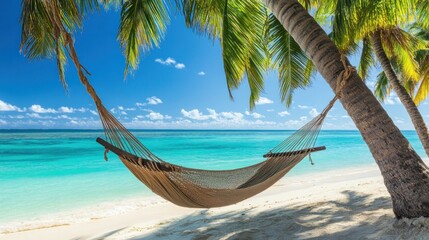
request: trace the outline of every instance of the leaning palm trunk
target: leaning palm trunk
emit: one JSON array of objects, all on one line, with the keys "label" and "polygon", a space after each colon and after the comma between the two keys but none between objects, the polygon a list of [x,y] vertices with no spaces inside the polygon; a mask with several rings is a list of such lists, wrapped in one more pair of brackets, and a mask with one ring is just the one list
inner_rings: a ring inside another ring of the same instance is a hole
[{"label": "leaning palm trunk", "polygon": [[296,0],[264,0],[267,6],[281,22],[284,27],[311,59],[321,74],[330,86],[339,96],[341,102],[361,133],[379,167],[386,186],[393,202],[393,210],[397,218],[407,217],[412,218],[423,216],[429,216],[429,169],[410,145],[408,141],[394,124],[381,105],[366,86],[355,71],[341,82],[338,77],[346,71],[339,50],[318,24]]},{"label": "leaning palm trunk", "polygon": [[396,74],[393,69],[391,64],[383,48],[382,44],[380,31],[375,31],[371,37],[372,44],[376,54],[377,59],[379,60],[384,71],[388,79],[394,90],[397,94],[400,100],[405,107],[410,117],[426,153],[429,157],[429,138],[428,129],[424,121],[422,116],[410,95],[408,94],[406,90],[400,82]]}]

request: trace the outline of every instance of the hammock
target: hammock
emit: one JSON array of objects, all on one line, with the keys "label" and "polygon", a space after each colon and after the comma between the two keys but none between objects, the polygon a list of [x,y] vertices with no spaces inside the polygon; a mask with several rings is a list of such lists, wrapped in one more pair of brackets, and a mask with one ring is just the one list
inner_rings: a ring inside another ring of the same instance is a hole
[{"label": "hammock", "polygon": [[[70,55],[78,71],[79,78],[96,105],[104,129],[106,141],[98,137],[97,142],[105,147],[105,160],[109,150],[115,153],[127,168],[144,184],[156,194],[177,205],[185,207],[198,208],[207,208],[231,205],[251,197],[265,190],[280,179],[307,156],[311,157],[312,152],[324,150],[325,147],[315,147],[315,143],[319,134],[323,121],[339,96],[339,94],[335,96],[321,113],[263,156],[266,160],[254,165],[233,170],[215,171],[188,168],[168,163],[159,158],[148,149],[113,116],[104,106],[87,78],[88,73],[78,60],[71,35],[64,31],[64,37],[68,47]],[[346,60],[342,60],[344,65],[344,70],[338,74],[338,83],[336,92],[341,94],[341,89],[344,84],[344,80],[350,76],[351,71],[356,71],[351,67],[346,65]]]},{"label": "hammock", "polygon": [[325,146],[315,147],[315,143],[323,122],[329,110],[333,105],[336,99],[335,97],[324,111],[273,149],[263,156],[266,160],[257,164],[239,169],[218,171],[219,170],[205,170],[188,168],[163,161],[151,152],[132,134],[102,105],[97,106],[104,129],[107,142],[99,137],[96,141],[105,147],[105,160],[109,150],[116,154],[126,167],[144,184],[156,194],[173,203],[180,206],[194,208],[210,208],[231,205],[251,197],[265,190],[280,179],[304,158],[313,152],[324,150]]}]

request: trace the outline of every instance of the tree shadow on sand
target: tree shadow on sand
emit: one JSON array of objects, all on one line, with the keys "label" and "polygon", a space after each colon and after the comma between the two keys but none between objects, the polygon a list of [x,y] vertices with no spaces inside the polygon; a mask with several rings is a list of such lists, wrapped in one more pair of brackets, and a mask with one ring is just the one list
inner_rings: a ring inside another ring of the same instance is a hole
[{"label": "tree shadow on sand", "polygon": [[429,239],[429,227],[410,227],[405,224],[399,224],[395,221],[391,212],[386,213],[385,209],[391,209],[391,200],[385,197],[376,198],[353,191],[341,192],[346,195],[346,200],[336,201],[317,202],[312,204],[297,204],[268,210],[257,214],[252,212],[252,207],[238,213],[212,214],[210,210],[204,210],[175,221],[161,223],[155,226],[158,229],[147,234],[141,234],[131,239],[191,239],[195,240],[214,239]]}]

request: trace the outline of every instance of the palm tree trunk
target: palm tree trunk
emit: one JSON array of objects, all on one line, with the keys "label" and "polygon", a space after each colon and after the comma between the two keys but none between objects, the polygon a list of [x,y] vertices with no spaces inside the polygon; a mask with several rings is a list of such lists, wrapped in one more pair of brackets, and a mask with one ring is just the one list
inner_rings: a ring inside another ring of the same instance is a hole
[{"label": "palm tree trunk", "polygon": [[428,129],[425,123],[421,114],[418,109],[413,100],[406,90],[400,82],[383,48],[382,44],[380,31],[375,31],[371,37],[372,44],[374,48],[377,57],[381,64],[383,69],[388,79],[394,90],[397,94],[400,100],[405,107],[410,117],[426,153],[429,157],[429,138]]},{"label": "palm tree trunk", "polygon": [[[393,210],[397,218],[407,217],[411,218],[423,216],[429,217],[429,169],[410,145],[408,141],[396,126],[369,89],[366,86],[356,72],[352,72],[349,78],[344,80],[340,100],[342,104],[354,122],[361,133],[379,167],[386,186],[391,196],[393,204]],[[321,74],[333,90],[337,89],[337,77],[345,71],[339,50],[318,24],[296,0],[264,0],[268,7],[280,21],[284,27],[311,59]]]}]

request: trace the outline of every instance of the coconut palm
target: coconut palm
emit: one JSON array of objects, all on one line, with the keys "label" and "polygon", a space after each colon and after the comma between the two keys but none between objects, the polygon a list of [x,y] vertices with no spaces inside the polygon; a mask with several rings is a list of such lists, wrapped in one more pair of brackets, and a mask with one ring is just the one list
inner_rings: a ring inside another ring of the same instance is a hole
[{"label": "coconut palm", "polygon": [[[257,99],[259,93],[263,88],[263,74],[265,70],[275,68],[288,79],[296,78],[306,82],[304,76],[308,65],[296,47],[302,49],[338,96],[341,102],[355,123],[369,147],[382,173],[388,190],[392,197],[394,211],[397,217],[412,217],[429,216],[429,205],[427,201],[429,194],[429,170],[419,157],[367,87],[363,83],[360,77],[354,72],[340,84],[338,77],[346,71],[347,58],[342,61],[341,52],[297,0],[268,0],[263,4],[256,0],[249,1],[227,0],[196,0],[192,1],[180,1],[180,6],[184,12],[188,25],[221,41],[225,72],[229,89],[237,88],[245,75],[252,91],[251,100]],[[73,42],[72,32],[81,25],[82,15],[98,6],[98,1],[23,0],[22,23],[23,27],[22,50],[29,58],[55,56],[58,61],[60,77],[64,83],[64,72],[62,66],[69,54],[78,70],[80,79],[90,93],[94,95],[94,90],[88,82],[86,69],[80,64]],[[165,2],[153,0],[129,0],[119,3],[121,8],[121,20],[119,38],[125,54],[128,68],[136,68],[141,48],[145,49],[157,44],[162,37],[168,17]],[[286,102],[289,97],[288,93],[297,85],[286,81],[282,87]],[[287,54],[293,47],[298,55]],[[290,45],[282,46],[284,42],[290,42]],[[291,60],[300,55],[297,62]],[[292,64],[298,63],[298,67],[292,68]],[[283,66],[285,62],[291,65]]]},{"label": "coconut palm", "polygon": [[[418,82],[421,78],[419,70],[419,65],[415,59],[417,51],[426,47],[426,43],[407,32],[397,26],[405,26],[411,22],[416,14],[417,7],[426,7],[419,5],[419,1],[413,0],[396,1],[386,0],[360,0],[356,1],[344,0],[326,1],[318,10],[333,15],[333,39],[340,48],[346,50],[355,46],[358,41],[362,40],[362,53],[360,61],[359,72],[360,76],[364,79],[367,77],[370,67],[375,64],[373,57],[373,53],[381,65],[384,73],[379,75],[375,94],[384,100],[385,94],[389,94],[389,87],[394,90],[401,102],[405,106],[427,155],[429,156],[429,134],[428,129],[413,99],[413,91]],[[423,94],[419,94],[419,97],[415,100],[421,100]],[[398,72],[401,73],[401,78],[399,78]],[[394,66],[396,66],[398,71],[395,71]]]},{"label": "coconut palm", "polygon": [[[367,87],[357,73],[352,73],[344,84],[340,100],[343,106],[352,118],[367,144],[379,167],[383,176],[385,184],[392,198],[394,214],[398,217],[410,217],[429,216],[429,205],[426,200],[429,196],[429,169],[411,147],[408,142]],[[303,7],[295,0],[266,0],[266,4],[282,23],[285,28],[312,60],[318,70],[335,92],[337,88],[337,75],[345,70],[342,64],[340,51]]]}]

